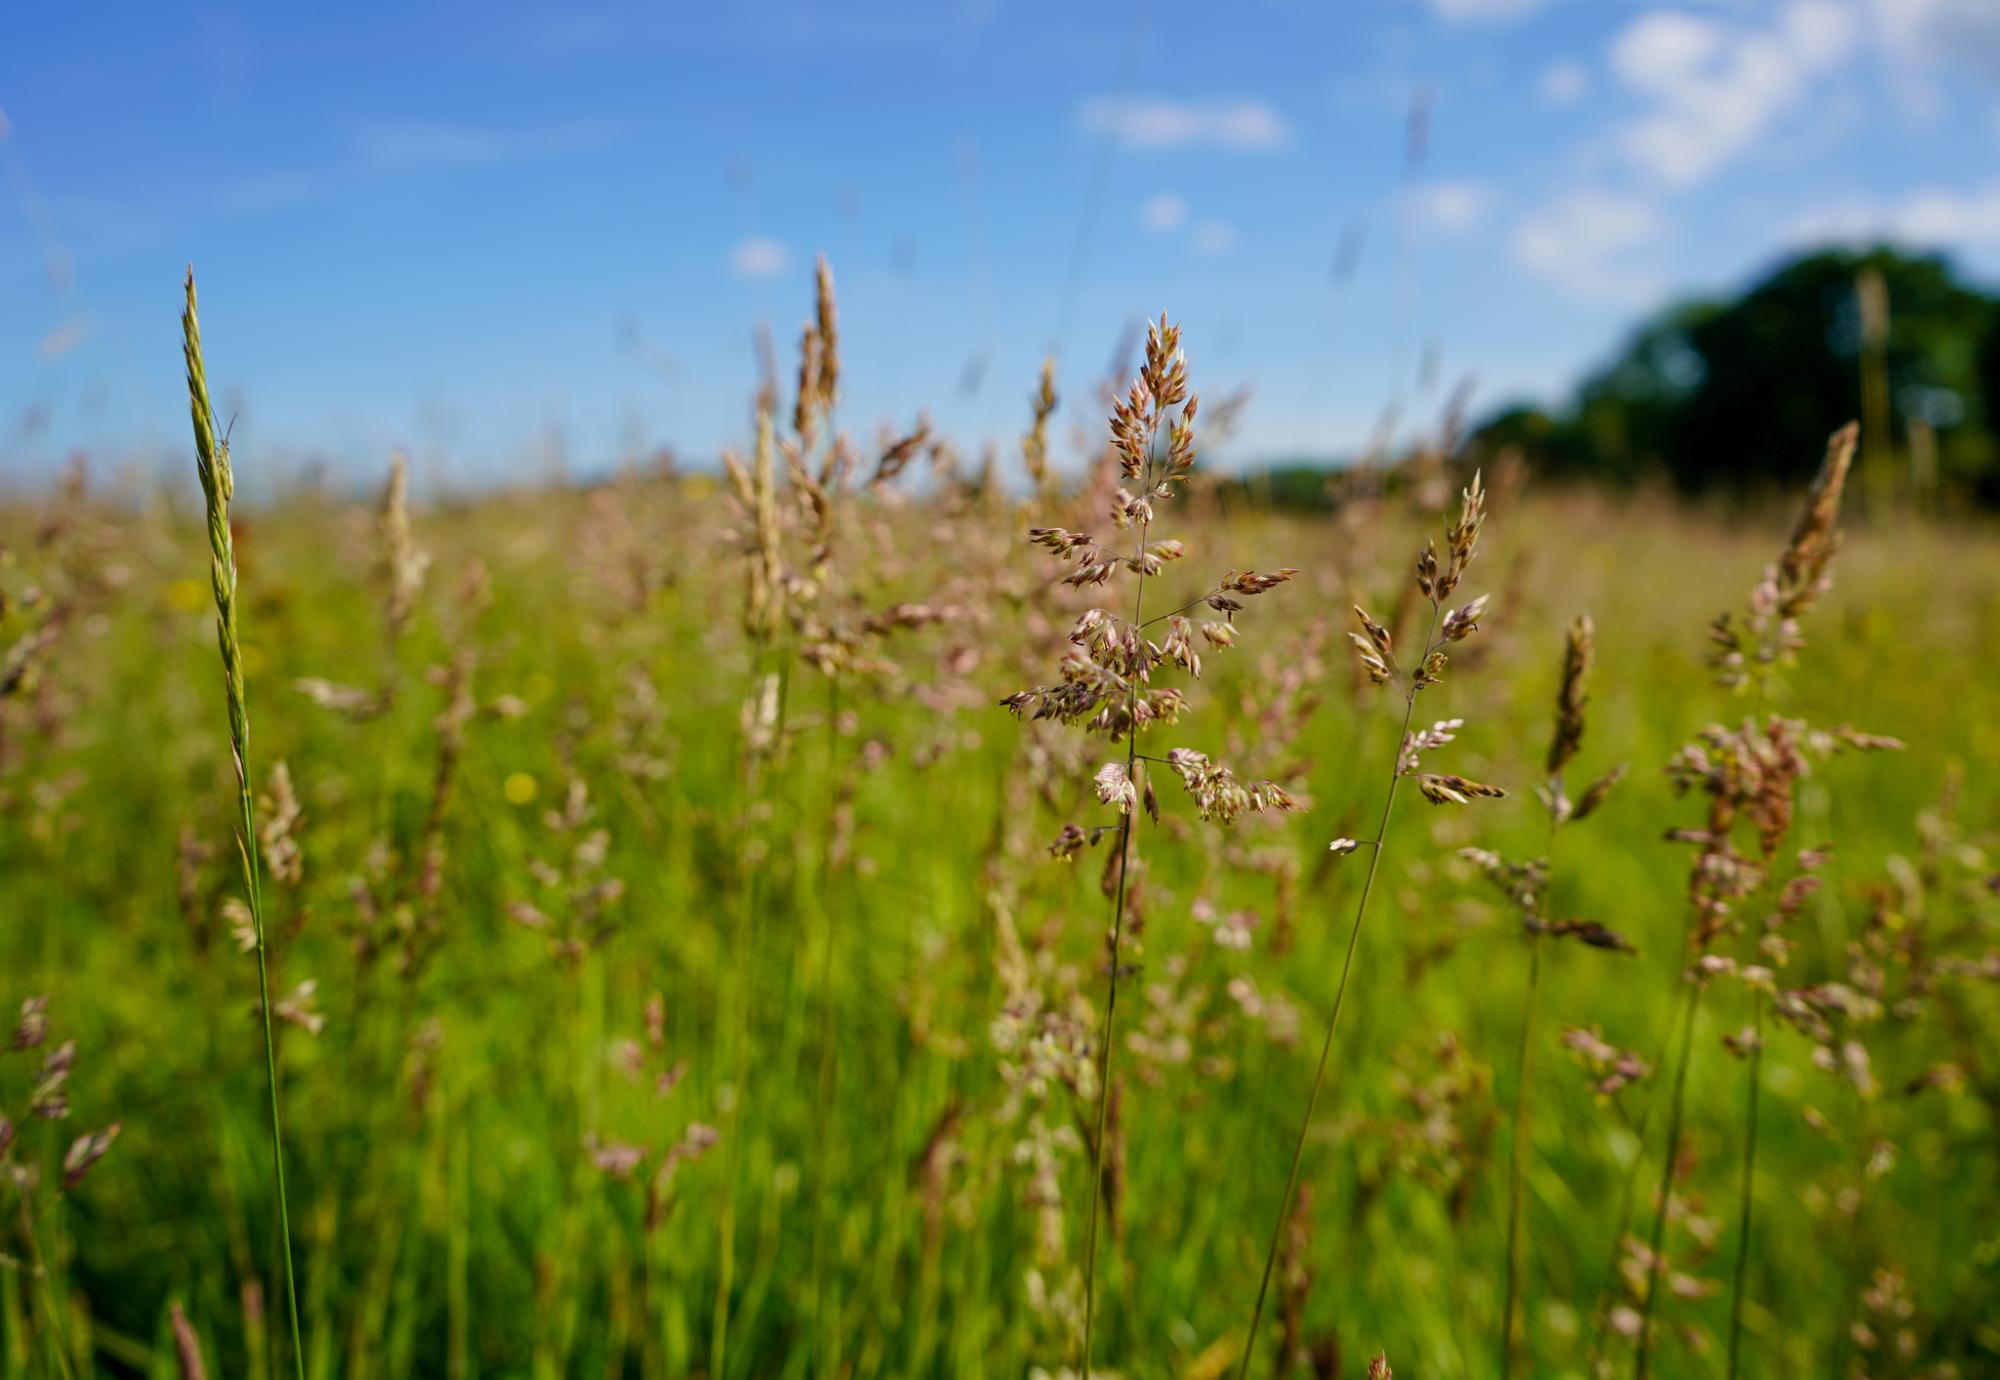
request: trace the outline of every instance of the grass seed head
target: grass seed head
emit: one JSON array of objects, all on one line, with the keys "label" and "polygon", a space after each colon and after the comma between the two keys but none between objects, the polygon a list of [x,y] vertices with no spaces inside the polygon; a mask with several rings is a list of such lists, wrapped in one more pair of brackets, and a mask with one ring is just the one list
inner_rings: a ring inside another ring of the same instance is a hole
[{"label": "grass seed head", "polygon": [[1038,388],[1032,399],[1032,423],[1022,442],[1023,459],[1037,497],[1048,487],[1049,473],[1047,427],[1059,401],[1055,388],[1055,363],[1053,357],[1043,360]]},{"label": "grass seed head", "polygon": [[1547,762],[1548,776],[1558,778],[1577,752],[1584,733],[1588,681],[1594,654],[1594,626],[1588,614],[1583,614],[1573,622],[1567,633],[1562,674],[1557,696],[1555,727]]}]

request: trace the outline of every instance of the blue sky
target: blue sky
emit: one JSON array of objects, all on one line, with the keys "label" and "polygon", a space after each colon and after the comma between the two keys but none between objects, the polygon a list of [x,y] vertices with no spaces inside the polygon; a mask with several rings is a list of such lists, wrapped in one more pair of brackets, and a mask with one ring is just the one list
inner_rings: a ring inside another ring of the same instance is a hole
[{"label": "blue sky", "polygon": [[[1878,235],[1953,252],[1974,275],[2000,280],[2000,4],[1992,0],[1351,0],[1217,5],[825,2],[725,5],[16,6],[0,56],[0,472],[37,477],[84,448],[104,467],[178,465],[187,446],[175,322],[182,265],[197,264],[211,368],[245,468],[286,474],[313,462],[368,476],[400,445],[429,477],[461,483],[594,468],[663,443],[699,464],[742,437],[755,370],[752,327],[767,322],[785,359],[809,305],[812,256],[829,253],[840,285],[849,428],[864,435],[925,410],[967,448],[1018,435],[1040,356],[1058,350],[1065,395],[1081,401],[1131,321],[1164,309],[1183,320],[1197,384],[1212,396],[1251,383],[1256,393],[1222,462],[1359,447],[1396,403],[1407,433],[1468,376],[1479,404],[1559,393],[1643,311],[1678,293],[1735,285],[1791,245]],[[1428,132],[1413,160],[1412,110]],[[1097,429],[1081,402],[1064,419]]]}]

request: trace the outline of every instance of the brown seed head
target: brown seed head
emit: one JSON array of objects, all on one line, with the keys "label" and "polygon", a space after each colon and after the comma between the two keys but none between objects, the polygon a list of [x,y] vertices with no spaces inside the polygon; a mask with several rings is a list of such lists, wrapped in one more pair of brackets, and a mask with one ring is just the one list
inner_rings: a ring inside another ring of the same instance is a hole
[{"label": "brown seed head", "polygon": [[812,448],[818,433],[818,415],[824,404],[822,389],[823,349],[822,338],[816,325],[808,322],[801,331],[796,398],[793,417],[794,430],[803,446],[808,449]]},{"label": "brown seed head", "polygon": [[1557,696],[1555,729],[1547,761],[1548,775],[1553,778],[1559,776],[1578,750],[1585,729],[1585,708],[1588,700],[1587,685],[1594,654],[1594,624],[1587,613],[1574,620],[1567,634],[1562,677]]},{"label": "brown seed head", "polygon": [[1845,483],[1857,445],[1858,425],[1851,422],[1831,435],[1823,462],[1778,567],[1778,611],[1781,617],[1794,618],[1808,610],[1828,585],[1826,571],[1839,545],[1838,519]]},{"label": "brown seed head", "polygon": [[840,364],[837,312],[832,275],[827,258],[823,254],[818,258],[816,272],[816,313],[815,330],[819,344],[818,393],[822,409],[830,413],[837,405],[841,369]]}]

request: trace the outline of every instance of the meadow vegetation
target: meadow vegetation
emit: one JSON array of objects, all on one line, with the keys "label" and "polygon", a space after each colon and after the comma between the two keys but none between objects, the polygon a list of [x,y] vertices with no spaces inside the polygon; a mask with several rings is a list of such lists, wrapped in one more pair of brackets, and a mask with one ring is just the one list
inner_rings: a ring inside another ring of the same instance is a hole
[{"label": "meadow vegetation", "polygon": [[[1162,318],[1126,379],[1068,398],[1024,361],[1021,440],[973,455],[923,425],[862,436],[842,414],[838,314],[824,268],[791,378],[767,380],[723,469],[652,464],[594,483],[418,503],[398,458],[369,500],[304,486],[231,511],[228,444],[198,393],[187,483],[164,493],[71,482],[0,510],[0,1000],[20,1021],[0,1059],[0,1376],[1063,1376],[1419,1376],[1982,1376],[2000,1367],[2000,723],[2000,540],[1987,519],[1915,519],[1842,483],[1874,461],[1832,415],[1818,480],[1773,506],[1709,511],[1657,493],[1558,488],[1512,453],[1468,463],[1452,435],[1333,479],[1326,512],[1281,513],[1204,479],[1199,345]],[[205,304],[210,368],[229,352],[228,305]]]}]

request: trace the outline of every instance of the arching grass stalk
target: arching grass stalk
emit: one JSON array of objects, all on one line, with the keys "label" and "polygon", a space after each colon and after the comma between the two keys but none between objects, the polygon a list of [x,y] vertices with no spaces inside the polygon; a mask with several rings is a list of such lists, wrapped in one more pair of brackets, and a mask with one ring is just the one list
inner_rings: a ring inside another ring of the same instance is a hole
[{"label": "arching grass stalk", "polygon": [[222,665],[234,770],[238,786],[238,845],[254,936],[270,1118],[272,1164],[295,1374],[304,1380],[305,1368],[285,1180],[280,1095],[264,914],[261,897],[259,849],[249,775],[249,723],[236,608],[237,574],[229,516],[233,479],[227,437],[218,438],[207,385],[198,322],[195,280],[191,266],[185,279],[184,354],[199,478],[204,494],[219,648]]},{"label": "arching grass stalk", "polygon": [[1473,557],[1484,518],[1484,494],[1479,474],[1464,492],[1461,516],[1447,531],[1447,558],[1442,568],[1430,543],[1417,561],[1417,586],[1432,608],[1421,655],[1407,672],[1396,663],[1390,631],[1356,606],[1361,631],[1350,634],[1365,670],[1374,684],[1396,683],[1403,691],[1404,707],[1398,748],[1374,839],[1336,839],[1330,847],[1339,855],[1369,848],[1369,864],[1357,903],[1323,1043],[1295,1141],[1238,1373],[1239,1380],[1248,1374],[1283,1237],[1298,1184],[1303,1155],[1324,1083],[1365,917],[1378,873],[1401,780],[1414,775],[1418,789],[1432,804],[1464,804],[1475,798],[1504,796],[1502,789],[1456,776],[1420,772],[1421,753],[1451,741],[1462,720],[1446,720],[1416,734],[1411,731],[1417,695],[1440,680],[1447,662],[1443,648],[1474,633],[1487,602],[1487,595],[1448,612],[1446,603]]},{"label": "arching grass stalk", "polygon": [[[1329,1062],[1360,935],[1379,865],[1402,773],[1392,773],[1374,838],[1359,845],[1369,849],[1370,857],[1350,931],[1342,969],[1317,1065],[1290,1161],[1285,1188],[1266,1261],[1238,1375],[1247,1376],[1283,1232],[1295,1196],[1305,1143],[1315,1114]],[[1415,686],[1408,689],[1400,736],[1406,739],[1414,711]],[[1335,847],[1353,840],[1337,840]]]}]

